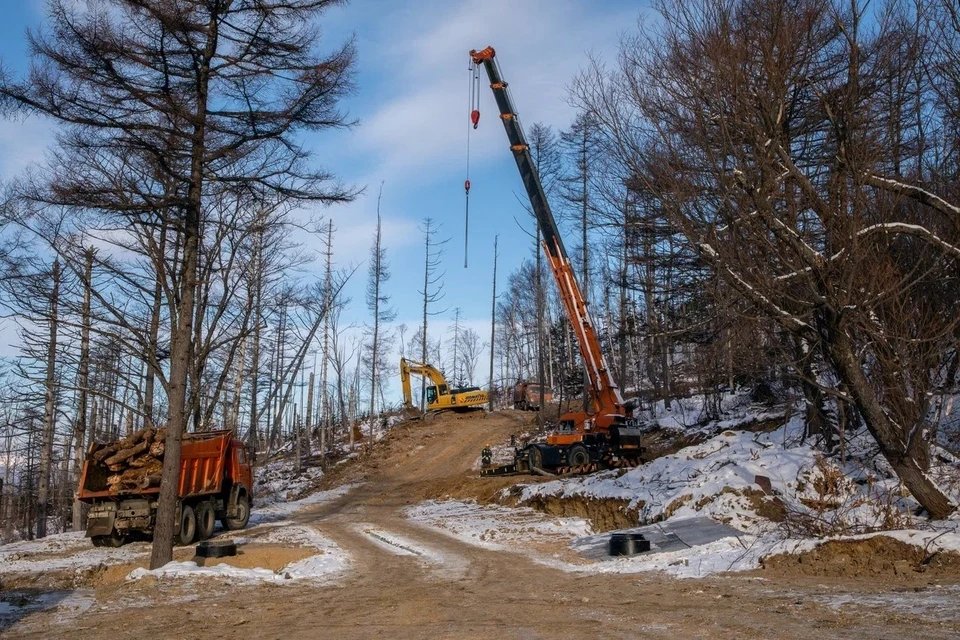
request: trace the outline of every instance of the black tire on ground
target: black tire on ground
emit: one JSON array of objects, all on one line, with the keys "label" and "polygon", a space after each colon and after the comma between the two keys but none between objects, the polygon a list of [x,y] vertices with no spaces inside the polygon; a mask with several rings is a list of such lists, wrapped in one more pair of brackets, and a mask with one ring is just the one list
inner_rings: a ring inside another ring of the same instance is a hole
[{"label": "black tire on ground", "polygon": [[181,510],[181,519],[180,528],[174,538],[175,545],[188,545],[192,543],[196,535],[197,529],[196,513],[190,505],[183,504]]},{"label": "black tire on ground", "polygon": [[222,521],[224,528],[231,531],[243,529],[247,524],[249,520],[250,514],[249,498],[245,494],[239,496],[237,504],[237,513],[236,517],[224,517]]},{"label": "black tire on ground", "polygon": [[231,556],[235,556],[237,553],[236,543],[232,540],[217,540],[201,542],[197,547],[196,552],[197,556],[215,558]]},{"label": "black tire on ground", "polygon": [[567,452],[567,461],[569,466],[581,466],[589,463],[590,459],[588,452],[582,445],[577,444],[570,447],[570,448]]},{"label": "black tire on ground", "polygon": [[96,547],[103,547],[118,548],[126,543],[126,538],[115,531],[113,531],[110,535],[92,536],[91,540],[93,545]]},{"label": "black tire on ground", "polygon": [[213,534],[216,523],[216,516],[213,505],[210,501],[205,501],[198,504],[195,511],[196,519],[197,539],[201,541],[210,538]]},{"label": "black tire on ground", "polygon": [[542,468],[543,460],[543,456],[541,451],[536,447],[530,447],[528,457],[529,463],[532,468]]}]

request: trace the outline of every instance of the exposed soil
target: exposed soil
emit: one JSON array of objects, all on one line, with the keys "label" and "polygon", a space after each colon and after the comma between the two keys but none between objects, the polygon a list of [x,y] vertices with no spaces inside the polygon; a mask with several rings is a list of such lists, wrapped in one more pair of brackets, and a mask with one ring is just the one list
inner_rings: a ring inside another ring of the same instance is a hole
[{"label": "exposed soil", "polygon": [[578,517],[588,520],[596,533],[638,526],[638,516],[636,510],[629,508],[629,501],[610,499],[604,500],[580,497],[535,496],[523,502],[523,506],[528,506],[551,515],[563,517]]},{"label": "exposed soil", "polygon": [[857,578],[872,577],[926,580],[932,578],[960,579],[960,554],[949,552],[928,552],[921,548],[883,535],[861,540],[827,541],[813,550],[797,554],[780,554],[763,559],[765,574],[789,577],[798,575],[846,578]]},{"label": "exposed soil", "polygon": [[[298,524],[313,527],[351,555],[350,571],[325,583],[231,584],[221,580],[148,580],[116,582],[120,568],[102,571],[87,593],[93,604],[71,617],[54,610],[26,612],[1,632],[12,638],[72,637],[111,640],[176,637],[323,638],[568,638],[575,639],[656,637],[765,638],[950,638],[960,636],[960,618],[948,598],[960,592],[960,575],[955,570],[904,577],[892,570],[877,573],[861,571],[858,581],[836,581],[795,570],[786,559],[769,562],[766,570],[699,580],[679,580],[656,574],[574,574],[532,559],[529,554],[479,548],[417,525],[406,518],[402,509],[426,499],[453,497],[492,501],[515,482],[539,482],[538,478],[478,478],[478,457],[485,444],[502,443],[529,425],[530,415],[511,411],[482,417],[446,415],[403,425],[359,461],[332,469],[323,480],[328,488],[348,482],[363,484],[335,502],[315,505],[292,516]],[[622,503],[594,504],[545,500],[538,506],[561,515],[583,515],[604,528],[628,517]],[[389,532],[433,552],[430,556],[392,552],[363,532],[372,529]],[[885,562],[900,553],[916,562],[916,551],[884,546]],[[287,560],[276,550],[265,551],[259,562]],[[907,579],[911,590],[907,607],[898,594]],[[854,554],[870,566],[870,549]],[[820,550],[816,562],[825,563],[828,551]],[[875,605],[878,594],[888,599]]]}]

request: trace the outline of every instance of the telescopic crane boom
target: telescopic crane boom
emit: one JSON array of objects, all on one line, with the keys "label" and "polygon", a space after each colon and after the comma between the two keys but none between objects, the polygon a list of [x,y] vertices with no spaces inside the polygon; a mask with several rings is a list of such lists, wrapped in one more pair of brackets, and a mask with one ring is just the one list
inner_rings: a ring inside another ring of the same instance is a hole
[{"label": "telescopic crane boom", "polygon": [[624,402],[603,355],[587,305],[579,286],[539,178],[538,173],[508,92],[506,83],[502,79],[493,48],[488,47],[480,51],[471,51],[470,55],[476,65],[482,65],[486,70],[509,142],[535,216],[541,229],[543,247],[557,283],[566,313],[576,334],[580,353],[588,375],[593,408],[598,420],[607,415],[624,415]]},{"label": "telescopic crane boom", "polygon": [[[541,183],[538,172],[508,91],[507,84],[502,78],[494,49],[489,47],[469,52],[474,64],[485,68],[508,139],[533,211],[542,233],[542,246],[556,281],[565,311],[574,331],[590,385],[591,412],[572,412],[560,417],[560,431],[550,436],[547,443],[555,449],[539,446],[537,451],[530,452],[532,466],[550,465],[551,458],[561,464],[564,459],[571,465],[582,460],[581,443],[586,444],[592,461],[599,457],[626,453],[627,442],[630,453],[639,453],[638,439],[626,433],[632,426],[632,407],[626,406],[605,359],[584,297],[580,289]],[[472,116],[476,123],[479,114]]]}]

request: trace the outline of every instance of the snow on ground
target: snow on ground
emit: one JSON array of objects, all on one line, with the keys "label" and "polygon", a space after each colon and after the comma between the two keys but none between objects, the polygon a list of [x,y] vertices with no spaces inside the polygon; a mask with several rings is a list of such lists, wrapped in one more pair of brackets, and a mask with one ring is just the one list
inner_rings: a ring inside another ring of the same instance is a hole
[{"label": "snow on ground", "polygon": [[935,585],[918,591],[868,594],[848,594],[824,596],[815,599],[819,602],[837,610],[842,610],[846,607],[855,607],[859,615],[864,615],[865,609],[875,609],[877,614],[886,616],[892,613],[921,617],[925,619],[946,622],[954,622],[957,616],[957,606],[960,601],[960,585]]},{"label": "snow on ground", "polygon": [[92,569],[101,565],[115,565],[133,561],[150,550],[149,543],[132,543],[118,549],[92,547],[90,540],[79,531],[48,536],[40,540],[21,541],[0,546],[0,575],[30,572],[39,573],[52,571],[75,570],[79,572]]},{"label": "snow on ground", "polygon": [[290,526],[272,530],[268,535],[253,540],[263,543],[290,544],[317,549],[319,553],[301,560],[291,563],[276,571],[262,568],[242,568],[224,564],[201,566],[192,561],[169,563],[155,570],[140,568],[134,570],[127,576],[127,580],[138,580],[147,576],[162,578],[215,578],[226,579],[232,582],[256,582],[289,583],[300,580],[327,580],[342,574],[350,565],[349,555],[333,542],[319,534],[315,529],[305,526]]},{"label": "snow on ground", "polygon": [[303,467],[300,474],[296,473],[293,465],[289,459],[283,459],[269,462],[256,470],[256,478],[254,482],[254,495],[256,504],[267,504],[295,499],[315,485],[323,476],[323,471],[319,466]]},{"label": "snow on ground", "polygon": [[330,491],[318,491],[298,500],[286,501],[275,501],[262,506],[258,503],[251,511],[250,526],[267,525],[280,526],[288,523],[288,518],[301,509],[307,506],[325,504],[339,499],[354,489],[357,485],[342,485]]},{"label": "snow on ground", "polygon": [[[658,401],[651,406],[639,412],[637,416],[650,425],[665,430],[689,433],[699,430],[713,431],[736,428],[744,425],[783,417],[783,410],[762,408],[752,404],[748,393],[744,392],[722,393],[715,407],[723,417],[723,420],[711,419],[707,401],[704,395],[694,395],[684,398],[672,399],[668,406],[664,401]],[[643,405],[637,400],[633,400],[636,405]]]},{"label": "snow on ground", "polygon": [[335,501],[353,489],[357,485],[345,485],[334,490],[318,492],[301,499],[289,502],[276,502],[251,512],[250,527],[270,526],[265,534],[233,539],[239,544],[250,542],[312,548],[319,553],[291,563],[276,571],[260,568],[240,568],[224,564],[201,566],[192,561],[169,563],[155,570],[137,568],[127,576],[127,580],[137,580],[150,575],[162,578],[219,578],[248,582],[274,582],[281,583],[298,580],[327,580],[340,575],[346,571],[350,564],[350,557],[348,553],[312,527],[294,524],[288,519],[306,507]]},{"label": "snow on ground", "polygon": [[[751,406],[743,395],[724,396],[722,420],[706,420],[702,396],[652,408],[649,418],[663,429],[716,434],[707,440],[633,469],[610,471],[521,487],[519,504],[537,497],[587,501],[615,499],[637,514],[637,526],[649,523],[689,523],[696,518],[708,517],[743,533],[684,549],[658,552],[585,564],[564,565],[563,560],[539,558],[574,571],[627,573],[655,570],[681,577],[697,577],[719,572],[759,568],[762,557],[783,553],[798,553],[813,549],[820,541],[864,537],[880,533],[929,550],[960,550],[960,516],[948,522],[930,523],[911,514],[918,504],[904,492],[884,459],[879,458],[867,434],[851,438],[844,467],[803,441],[804,417],[798,413],[773,431],[733,430],[784,418],[784,412]],[[492,549],[523,552],[535,556],[534,548],[545,539],[563,540],[581,554],[592,531],[588,522],[578,518],[555,518],[533,511],[451,501],[424,503],[407,511],[410,519],[474,545]]]},{"label": "snow on ground", "polygon": [[[805,528],[820,535],[865,533],[876,530],[916,526],[920,522],[909,513],[917,504],[901,490],[896,478],[883,461],[870,457],[870,467],[852,456],[843,469],[833,460],[826,458],[808,442],[803,443],[803,416],[796,415],[780,428],[770,432],[724,430],[711,439],[628,471],[610,471],[524,487],[520,495],[520,502],[539,496],[544,497],[623,500],[638,514],[638,524],[705,516],[755,535],[786,527],[792,535]],[[758,482],[758,475],[769,480],[772,495],[767,497]],[[777,525],[768,518],[774,511],[783,524]]]}]

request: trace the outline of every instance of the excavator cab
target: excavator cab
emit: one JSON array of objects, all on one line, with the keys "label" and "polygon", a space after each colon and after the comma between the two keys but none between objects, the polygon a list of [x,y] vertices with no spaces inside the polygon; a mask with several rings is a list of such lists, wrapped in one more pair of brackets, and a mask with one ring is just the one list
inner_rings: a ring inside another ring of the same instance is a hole
[{"label": "excavator cab", "polygon": [[438,395],[436,386],[428,386],[426,389],[426,399],[428,406],[436,403]]}]

